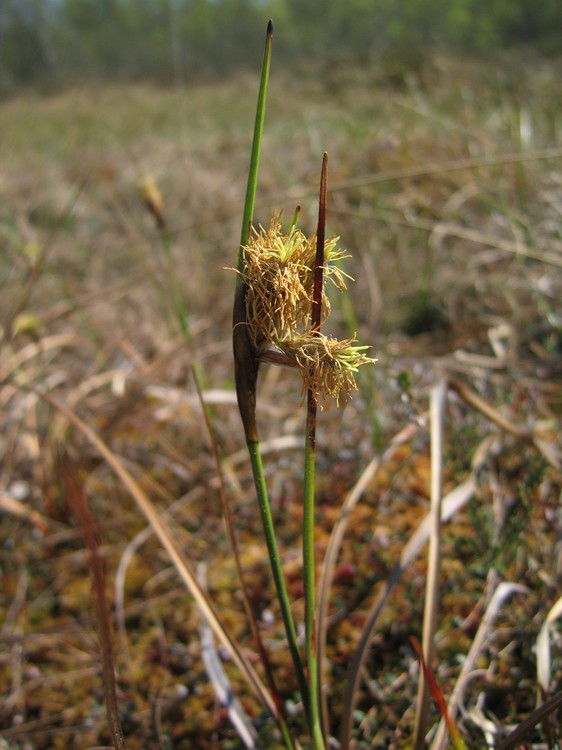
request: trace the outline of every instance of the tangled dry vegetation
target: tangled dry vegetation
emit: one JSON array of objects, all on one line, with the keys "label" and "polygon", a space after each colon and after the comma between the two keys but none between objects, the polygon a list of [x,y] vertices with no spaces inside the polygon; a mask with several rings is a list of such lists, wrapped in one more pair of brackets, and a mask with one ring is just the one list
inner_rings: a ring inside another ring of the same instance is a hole
[{"label": "tangled dry vegetation", "polygon": [[[166,90],[139,87],[72,91],[46,99],[23,96],[3,103],[0,115],[3,148],[0,181],[0,456],[1,561],[0,724],[4,747],[34,750],[108,745],[95,612],[91,604],[89,555],[59,469],[61,454],[72,460],[98,524],[109,595],[115,604],[115,648],[119,705],[128,748],[243,747],[218,701],[201,657],[204,632],[199,612],[126,487],[68,412],[84,421],[118,458],[169,522],[234,636],[253,654],[221,511],[215,462],[192,377],[193,366],[201,377],[222,461],[251,597],[284,694],[289,701],[296,691],[266,561],[233,387],[230,321],[235,265],[256,89],[255,78]],[[343,268],[357,280],[350,294],[333,303],[332,324],[344,338],[357,332],[379,361],[345,410],[327,409],[320,415],[317,550],[320,561],[348,494],[362,478],[335,566],[328,621],[327,684],[333,736],[340,734],[346,672],[376,599],[428,508],[430,467],[427,416],[429,390],[442,378],[453,384],[448,397],[443,463],[445,493],[471,480],[471,494],[443,528],[441,598],[434,670],[444,695],[449,698],[476,637],[483,636],[463,683],[458,720],[469,747],[492,747],[494,727],[512,728],[533,710],[539,697],[536,640],[559,596],[562,571],[562,526],[559,428],[562,415],[562,134],[560,76],[554,65],[484,67],[437,60],[419,75],[398,83],[375,71],[347,69],[274,77],[270,91],[256,219],[266,225],[274,211],[302,206],[302,224],[314,229],[317,177],[323,149],[330,152],[329,228],[352,255]],[[353,714],[356,748],[402,748],[411,742],[418,664],[409,636],[419,635],[427,564],[425,547],[406,566],[375,626]],[[268,475],[290,594],[301,620],[300,488],[303,423],[300,386],[290,371],[264,367],[259,396]],[[227,660],[229,678],[266,747],[276,747],[275,730]],[[562,689],[562,642],[555,609],[548,626],[547,696]],[[138,183],[148,177],[159,186],[170,237],[165,243],[140,197]],[[546,729],[537,727],[524,747],[547,747]],[[489,609],[500,582],[514,583],[499,607]]]}]

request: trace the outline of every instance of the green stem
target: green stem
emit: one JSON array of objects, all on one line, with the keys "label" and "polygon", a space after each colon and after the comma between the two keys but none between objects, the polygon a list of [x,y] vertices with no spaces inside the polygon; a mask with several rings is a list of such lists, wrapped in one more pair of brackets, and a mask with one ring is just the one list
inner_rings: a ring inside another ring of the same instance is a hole
[{"label": "green stem", "polygon": [[316,591],[314,537],[315,520],[314,515],[315,497],[315,467],[316,447],[315,442],[317,405],[314,396],[309,391],[308,398],[308,411],[306,431],[304,478],[303,542],[303,568],[305,607],[305,647],[310,695],[310,714],[309,723],[315,750],[324,750],[325,746],[320,717],[320,697],[319,668],[317,656],[316,625]]},{"label": "green stem", "polygon": [[[249,334],[246,318],[246,307],[245,302],[246,288],[241,276],[237,273],[233,314],[233,347],[237,396],[247,442],[258,440],[257,426],[255,417],[256,385],[259,366],[255,344]],[[244,267],[244,248],[248,243],[255,202],[261,143],[265,117],[265,109],[271,57],[273,27],[270,20],[267,28],[254,128],[247,186],[245,199],[238,259],[238,271],[242,271]]]},{"label": "green stem", "polygon": [[296,629],[292,613],[282,568],[264,473],[259,441],[248,441],[248,447],[261,517],[268,551],[270,564],[280,606],[288,643],[295,670],[299,688],[307,717],[309,717],[309,687],[305,675],[300,652],[298,646]]},{"label": "green stem", "polygon": [[299,205],[298,205],[295,210],[293,215],[289,229],[289,234],[294,230],[297,224],[299,216],[301,210],[301,206]]},{"label": "green stem", "polygon": [[[301,655],[298,646],[296,630],[281,564],[261,457],[256,418],[256,386],[259,363],[255,345],[248,332],[246,317],[245,299],[246,289],[239,274],[237,277],[233,316],[233,342],[237,396],[251,462],[258,503],[272,571],[289,647],[306,716],[313,734],[313,724],[310,717],[310,689],[305,674]],[[244,247],[248,244],[255,203],[261,143],[265,116],[265,107],[271,57],[273,27],[270,20],[267,29],[254,129],[247,187],[244,206],[238,262],[238,270],[242,271],[244,267]],[[315,743],[315,747],[324,747]]]},{"label": "green stem", "polygon": [[243,270],[243,247],[248,244],[250,226],[253,219],[257,184],[261,143],[265,117],[266,98],[271,59],[273,27],[271,19],[267,27],[266,38],[261,73],[253,136],[252,147],[242,223],[238,268],[239,272]]}]

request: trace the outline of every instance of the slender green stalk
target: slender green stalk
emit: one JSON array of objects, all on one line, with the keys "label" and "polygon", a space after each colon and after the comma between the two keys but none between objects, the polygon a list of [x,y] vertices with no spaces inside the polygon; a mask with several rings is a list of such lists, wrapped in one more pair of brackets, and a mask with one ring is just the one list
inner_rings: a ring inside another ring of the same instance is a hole
[{"label": "slender green stalk", "polygon": [[[215,459],[219,481],[220,493],[224,519],[239,576],[243,600],[250,626],[256,642],[266,676],[272,699],[277,709],[276,718],[287,748],[295,750],[295,745],[287,721],[285,709],[274,679],[272,669],[267,656],[250,603],[249,595],[245,584],[232,517],[229,508],[226,495],[226,487],[210,408],[203,399],[203,391],[206,378],[199,362],[194,358],[191,365],[191,371],[206,425]],[[165,216],[158,196],[153,192],[148,195],[148,205],[156,219],[157,226],[160,231],[160,240],[167,266],[170,295],[173,309],[178,325],[188,347],[191,348],[193,342],[188,323],[187,309],[184,304],[177,275],[173,273],[172,238],[168,230]]]},{"label": "slender green stalk", "polygon": [[249,451],[261,518],[268,550],[270,564],[276,588],[289,647],[306,715],[309,716],[309,688],[305,675],[297,639],[297,634],[281,564],[264,473],[259,442],[247,442]]},{"label": "slender green stalk", "polygon": [[289,229],[289,234],[294,230],[297,224],[301,209],[301,205],[297,205],[293,215]]},{"label": "slender green stalk", "polygon": [[271,19],[267,25],[266,39],[261,74],[255,121],[248,179],[243,213],[238,270],[241,271],[243,266],[243,248],[248,242],[250,228],[253,217],[257,184],[262,137],[265,118],[266,99],[271,59],[273,27]]},{"label": "slender green stalk", "polygon": [[191,333],[188,322],[187,310],[182,293],[180,283],[180,277],[177,272],[173,257],[173,244],[171,235],[167,232],[162,232],[160,236],[162,246],[166,262],[166,270],[167,276],[166,283],[166,287],[175,317],[181,333],[188,345],[193,344]]},{"label": "slender green stalk", "polygon": [[198,373],[192,363],[192,373],[199,401],[203,413],[215,460],[219,482],[219,491],[226,530],[233,553],[240,584],[243,603],[254,640],[256,644],[272,699],[277,709],[276,719],[288,750],[295,750],[295,745],[287,719],[286,709],[279,692],[274,676],[272,666],[265,648],[251,604],[249,592],[245,580],[238,544],[236,537],[233,517],[228,502],[225,478],[220,457],[216,434],[209,409],[204,400]]},{"label": "slender green stalk", "polygon": [[[323,750],[325,745],[321,722],[320,707],[320,673],[317,655],[316,590],[314,539],[315,517],[315,477],[317,402],[313,392],[309,389],[307,403],[307,415],[304,476],[303,543],[303,569],[305,604],[305,646],[310,692],[310,726],[315,750]],[[315,267],[312,312],[312,330],[319,331],[321,318],[325,232],[327,180],[327,154],[324,154],[321,178]]]},{"label": "slender green stalk", "polygon": [[[259,367],[254,344],[249,334],[246,322],[246,287],[239,274],[237,274],[233,316],[233,347],[236,387],[238,403],[247,441],[258,441],[257,427],[255,419],[255,405],[257,376]],[[244,248],[248,243],[255,204],[261,144],[265,117],[266,98],[271,58],[273,26],[270,19],[267,28],[254,128],[249,170],[243,215],[238,261],[238,271],[242,271],[244,266]]]},{"label": "slender green stalk", "polygon": [[[237,279],[233,315],[233,347],[237,398],[251,462],[258,503],[273,576],[291,655],[307,719],[309,719],[309,688],[306,680],[301,656],[298,646],[296,630],[282,569],[268,494],[263,469],[256,418],[256,388],[259,363],[255,343],[249,333],[246,317],[246,287],[238,273]],[[272,24],[270,20],[267,30],[254,130],[247,188],[243,215],[238,263],[239,272],[244,269],[244,247],[248,244],[255,202],[261,144],[265,115],[266,96],[271,58],[272,36]]]},{"label": "slender green stalk", "polygon": [[309,391],[305,451],[304,484],[303,539],[303,572],[305,599],[305,647],[310,695],[309,722],[315,750],[323,750],[325,746],[320,716],[320,695],[319,672],[317,654],[316,621],[316,593],[314,541],[314,496],[315,492],[316,426],[317,405],[315,397]]}]

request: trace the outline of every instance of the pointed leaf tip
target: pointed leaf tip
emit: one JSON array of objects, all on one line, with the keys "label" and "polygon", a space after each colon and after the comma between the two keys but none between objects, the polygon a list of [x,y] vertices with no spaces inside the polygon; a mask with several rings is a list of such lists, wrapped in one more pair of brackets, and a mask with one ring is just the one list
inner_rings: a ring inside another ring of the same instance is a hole
[{"label": "pointed leaf tip", "polygon": [[267,27],[267,36],[270,37],[272,36],[273,32],[273,23],[271,19],[269,19]]}]

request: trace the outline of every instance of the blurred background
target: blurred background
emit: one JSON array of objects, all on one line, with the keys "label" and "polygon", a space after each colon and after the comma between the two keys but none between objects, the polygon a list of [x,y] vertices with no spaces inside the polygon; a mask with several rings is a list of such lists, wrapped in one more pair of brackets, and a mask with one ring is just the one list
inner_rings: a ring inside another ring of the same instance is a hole
[{"label": "blurred background", "polygon": [[384,62],[393,65],[395,73],[405,68],[415,68],[434,51],[489,57],[516,47],[542,54],[559,55],[562,48],[562,4],[556,0],[531,3],[526,0],[451,0],[445,3],[428,0],[330,0],[320,3],[315,0],[3,0],[0,6],[0,91],[6,92],[23,85],[58,86],[84,78],[120,80],[154,79],[164,83],[201,74],[215,74],[250,66],[254,70],[261,51],[257,43],[268,17],[275,18],[275,54],[277,62],[297,64],[307,61],[329,65],[351,62]]},{"label": "blurred background", "polygon": [[[349,520],[334,584],[329,635],[331,732],[337,736],[347,671],[375,596],[427,511],[431,470],[427,422],[428,390],[443,376],[459,379],[520,430],[508,437],[489,417],[451,394],[448,407],[444,470],[447,493],[471,476],[478,456],[477,488],[469,503],[443,531],[443,616],[438,637],[441,689],[450,695],[485,607],[499,580],[524,583],[529,592],[506,607],[485,648],[486,679],[470,681],[463,730],[470,748],[486,746],[475,715],[505,726],[520,723],[537,704],[536,633],[560,595],[562,576],[560,441],[562,409],[562,1],[556,0],[0,0],[0,626],[0,737],[14,750],[67,750],[108,745],[88,557],[57,467],[61,444],[74,460],[101,529],[108,581],[122,597],[117,658],[119,701],[130,750],[242,747],[221,710],[202,663],[198,611],[123,485],[80,431],[28,386],[55,397],[96,431],[171,522],[191,562],[208,565],[207,587],[238,640],[251,644],[223,519],[213,444],[227,467],[228,490],[255,610],[273,654],[283,698],[293,700],[295,687],[267,562],[233,385],[231,329],[234,277],[264,37],[268,18],[274,21],[273,53],[255,218],[266,227],[275,211],[289,218],[300,204],[299,226],[308,234],[317,226],[319,172],[324,150],[330,154],[328,230],[350,254],[342,268],[356,280],[344,294],[333,294],[329,330],[342,338],[355,335],[379,362],[358,372],[359,390],[345,409],[326,408],[319,417],[318,554],[322,555],[344,499],[371,460],[411,424],[417,431],[369,484]],[[406,572],[378,627],[355,717],[358,750],[411,747],[417,666],[409,635],[419,634],[427,569],[422,557]],[[274,515],[297,616],[301,612],[300,526],[304,413],[300,380],[289,369],[263,366],[259,380],[259,417]],[[267,739],[276,732],[232,669],[234,683]],[[207,436],[192,373],[198,372],[215,433]],[[558,634],[551,685],[562,685],[562,648]],[[540,436],[548,459],[526,438]]]}]

